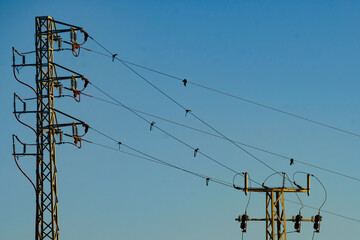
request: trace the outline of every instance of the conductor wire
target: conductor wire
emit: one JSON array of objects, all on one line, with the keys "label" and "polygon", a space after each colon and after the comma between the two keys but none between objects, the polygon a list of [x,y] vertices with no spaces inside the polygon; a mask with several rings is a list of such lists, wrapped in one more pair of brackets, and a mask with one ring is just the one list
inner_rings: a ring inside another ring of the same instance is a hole
[{"label": "conductor wire", "polygon": [[16,155],[14,155],[14,159],[16,164],[18,168],[21,172],[28,180],[32,185],[36,194],[37,191],[36,190],[35,184],[33,182],[28,176],[22,169],[19,165],[17,159]]},{"label": "conductor wire", "polygon": [[124,65],[134,73],[154,88],[158,91],[177,105],[188,113],[190,114],[205,125],[230,142],[250,156],[270,169],[275,172],[277,172],[276,170],[266,163],[245,149],[230,139],[220,132],[203,120],[196,115],[191,111],[189,111],[182,105],[177,101],[171,97],[155,85],[145,78],[140,74],[124,62],[120,61],[117,57],[116,59],[117,59]]},{"label": "conductor wire", "polygon": [[[187,83],[207,90],[220,94],[248,103],[280,113],[286,115],[318,125],[331,129],[351,135],[358,137],[360,137],[360,134],[350,131],[339,128],[325,123],[295,114],[286,111],[267,105],[241,97],[213,88],[187,80]],[[179,77],[150,68],[116,57],[116,59],[122,62],[150,71],[182,82],[185,80]],[[93,40],[106,51],[111,54],[109,55],[89,49],[85,49],[92,52],[97,54],[112,58],[112,53],[105,48],[95,40],[91,39]]]},{"label": "conductor wire", "polygon": [[92,141],[91,143],[98,146],[129,155],[135,157],[139,158],[155,163],[159,164],[176,169],[193,175],[204,179],[208,179],[219,184],[232,188],[232,187],[231,183],[227,182],[226,181],[211,177],[198,173],[185,169],[169,163],[167,162],[151,156],[147,154],[133,148],[129,146],[125,145],[124,146],[141,154],[147,156],[147,157],[142,156],[124,151],[114,148]]},{"label": "conductor wire", "polygon": [[[122,106],[127,109],[140,118],[149,124],[151,124],[151,122],[136,112],[130,108],[126,106],[110,95],[108,94],[92,83],[90,81],[90,84],[96,88],[98,90]],[[190,148],[193,150],[195,150],[195,148],[178,138],[164,130],[156,125],[152,126],[170,137],[181,143],[189,148]],[[207,155],[200,151],[197,152],[212,161],[234,173],[238,173],[238,172],[222,163]]]},{"label": "conductor wire", "polygon": [[[116,59],[119,61],[130,70],[154,88],[173,102],[188,113],[189,113],[198,120],[223,137],[237,147],[243,151],[256,160],[264,165],[268,168],[275,172],[277,172],[276,170],[266,163],[239,145],[228,138],[223,134],[207,123],[192,112],[187,109],[177,101],[171,97],[159,88],[144,77],[136,71],[126,63],[122,61],[121,60],[121,59],[116,57],[116,55],[114,55],[106,48],[94,39],[93,38],[89,36],[91,39],[106,51],[112,55]],[[232,168],[231,171],[233,171]]]},{"label": "conductor wire", "polygon": [[[174,121],[158,116],[139,110],[132,108],[130,108],[134,111],[141,114],[156,118],[169,123],[176,125],[208,135],[226,140],[226,139],[219,135],[215,134],[199,129]],[[314,165],[300,160],[294,159],[293,158],[294,162],[295,162],[314,168],[333,174],[346,178],[351,179],[356,181],[360,181],[360,178],[358,178],[342,173]],[[231,140],[233,141],[246,147],[247,147],[281,158],[288,160],[292,159],[292,157],[290,157],[270,151],[251,145],[241,142],[235,140]],[[110,101],[94,96],[83,93],[82,94],[84,95],[91,98],[110,104],[120,107],[124,108],[123,106],[115,102]],[[26,100],[28,99],[23,99]]]},{"label": "conductor wire", "polygon": [[[320,182],[319,178],[312,174],[310,174],[313,177],[318,181],[324,190],[324,192],[325,196],[324,201],[319,208],[319,214],[320,212],[322,207],[323,207],[327,200],[327,191],[325,187],[321,181]],[[310,173],[308,173],[301,171],[296,171],[295,173],[294,171],[293,178],[295,184],[295,175],[299,173],[303,174],[307,174],[305,175],[309,174]]]},{"label": "conductor wire", "polygon": [[[134,151],[143,155],[151,158],[156,160],[157,161],[161,162],[166,165],[172,165],[168,163],[161,160],[150,155],[140,151],[123,143],[124,142],[121,142],[112,137],[111,137],[108,135],[92,127],[88,127],[93,130],[99,134],[117,143],[122,143],[120,144]],[[257,181],[252,180],[252,181],[256,182]]]}]

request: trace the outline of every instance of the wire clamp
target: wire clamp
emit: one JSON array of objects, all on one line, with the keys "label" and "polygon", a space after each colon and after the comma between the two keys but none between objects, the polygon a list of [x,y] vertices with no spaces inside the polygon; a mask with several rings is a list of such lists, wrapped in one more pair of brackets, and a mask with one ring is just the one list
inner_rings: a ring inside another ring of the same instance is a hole
[{"label": "wire clamp", "polygon": [[84,123],[82,123],[82,125],[84,128],[84,132],[85,134],[84,135],[87,133],[90,127],[88,124]]},{"label": "wire clamp", "polygon": [[152,131],[153,127],[156,123],[157,122],[152,121],[150,125],[150,131]]},{"label": "wire clamp", "polygon": [[206,179],[206,186],[208,186],[210,179],[208,176]]},{"label": "wire clamp", "polygon": [[199,148],[195,148],[197,149],[194,149],[194,157],[196,157],[197,153],[199,150]]},{"label": "wire clamp", "polygon": [[79,44],[75,42],[75,43],[72,44],[72,52],[73,56],[78,57],[80,53],[80,46]]},{"label": "wire clamp", "polygon": [[89,83],[90,83],[88,79],[83,76],[81,76],[81,77],[84,82],[84,86],[82,90],[82,91],[86,88]]},{"label": "wire clamp", "polygon": [[116,56],[119,54],[113,54],[112,57],[112,61],[113,63],[116,58]]}]

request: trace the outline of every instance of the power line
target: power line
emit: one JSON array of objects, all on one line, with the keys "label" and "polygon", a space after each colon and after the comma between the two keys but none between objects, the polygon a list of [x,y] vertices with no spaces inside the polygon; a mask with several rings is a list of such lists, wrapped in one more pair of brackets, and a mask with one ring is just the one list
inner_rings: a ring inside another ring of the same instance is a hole
[{"label": "power line", "polygon": [[[236,174],[236,173],[240,173],[235,170],[220,162],[201,151],[200,152],[198,148],[195,148],[189,144],[171,134],[170,133],[155,125],[154,126],[154,127],[163,133],[167,135],[177,141],[181,143],[194,151],[195,151],[208,159],[223,167]],[[98,87],[93,83],[91,82],[88,83],[92,85],[92,86],[117,103],[131,112],[149,124],[152,124],[152,122],[151,122],[145,118],[135,111],[123,104],[119,101]],[[262,185],[260,183],[253,181],[256,183],[260,185]],[[114,140],[113,137],[112,140]]]},{"label": "power line", "polygon": [[233,188],[233,184],[229,182],[215,178],[202,174],[182,168],[175,165],[151,156],[147,154],[137,150],[129,146],[125,145],[128,148],[148,157],[146,157],[135,154],[118,149],[98,143],[91,141],[89,143],[105,148],[135,157],[148,161],[162,165],[176,169],[190,174],[199,177],[208,181],[210,181],[229,187]]},{"label": "power line", "polygon": [[[210,177],[202,174],[187,170],[182,168],[166,162],[162,160],[158,160],[157,158],[149,158],[138,155],[124,151],[108,146],[98,143],[91,141],[92,142],[87,142],[104,148],[119,152],[135,157],[166,166],[182,171],[204,179],[209,179],[214,182],[225,186],[233,189],[233,184],[229,182],[215,178]],[[340,214],[336,213],[326,210],[320,210],[323,212],[339,217],[356,222],[360,222],[360,220]],[[298,202],[287,199],[284,200],[293,204],[302,205]],[[318,208],[312,206],[306,205],[303,204],[304,207],[312,209],[318,210]]]},{"label": "power line", "polygon": [[[290,157],[270,151],[251,145],[239,141],[233,140],[231,141],[233,141],[244,146],[275,156],[288,160],[293,159],[294,161],[304,165],[334,174],[343,177],[357,181],[360,181],[360,178],[358,178],[342,173],[321,167],[315,165],[310,163],[298,160],[294,158]],[[215,137],[227,140],[221,136],[193,127],[177,122],[158,116],[139,110],[132,108],[130,108],[134,111],[141,114],[156,118],[163,121],[168,122],[175,125],[205,134]],[[110,104],[121,107],[123,107],[123,106],[117,103],[91,95],[83,94],[84,95],[91,98]]]},{"label": "power line", "polygon": [[[282,113],[295,117],[330,128],[346,133],[356,136],[360,137],[360,135],[353,132],[348,131],[334,127],[330,125],[319,122],[297,115],[275,108],[262,104],[243,98],[215,89],[202,85],[187,80],[187,83],[210,90],[216,92],[250,103]],[[224,136],[220,136],[201,130],[197,129],[181,124],[176,123],[165,119],[161,119],[166,121],[192,129],[206,134],[225,139],[237,145],[236,143],[255,149],[261,151],[286,159],[292,159],[295,161],[305,165],[325,171],[344,177],[358,181],[360,181],[360,179],[355,177],[324,168],[308,163],[298,160],[279,154],[266,150],[246,144],[237,141],[231,140]],[[150,68],[116,57],[116,59],[121,62],[135,73],[168,97],[170,97],[159,89],[145,79],[126,64],[128,64],[151,71],[183,82],[184,79]],[[112,58],[113,57],[90,49],[86,49],[86,50],[108,57]],[[92,38],[96,43],[109,53],[112,54],[112,53],[99,43]],[[258,160],[262,163],[269,167],[274,171],[276,171],[259,159]],[[143,114],[149,115],[151,114],[144,113]],[[253,157],[257,158],[250,153]],[[179,105],[176,101],[175,103]],[[183,109],[185,107],[181,106]]]},{"label": "power line", "polygon": [[[188,109],[183,106],[183,105],[173,98],[159,88],[148,80],[146,78],[136,71],[126,63],[122,61],[121,60],[121,59],[116,57],[116,55],[112,55],[113,59],[115,59],[119,61],[130,70],[139,77],[166,97],[174,103],[181,108],[187,112],[185,113],[189,113],[199,121],[223,137],[235,146],[237,147],[250,156],[274,172],[278,172],[273,168],[269,165],[242,147],[238,144],[232,141],[219,131],[192,112]],[[96,41],[92,38],[91,39],[93,40],[100,46],[104,49],[109,53],[111,54],[112,53],[108,50],[102,45]]]},{"label": "power line", "polygon": [[[358,222],[360,223],[360,220],[358,219],[357,219],[343,215],[336,213],[326,210],[320,210],[323,212],[339,217],[353,221]],[[285,199],[285,201],[296,204],[300,205],[298,204],[300,203],[291,200]],[[305,207],[318,210],[319,209],[308,205],[304,205],[304,207]]]},{"label": "power line", "polygon": [[[89,127],[93,130],[99,134],[113,141],[118,144],[122,145],[132,150],[145,156],[149,157],[165,164],[169,164],[161,160],[143,152],[138,150],[123,143],[108,135],[98,130],[93,128],[94,127]],[[261,186],[261,184],[253,179],[249,178],[251,181]],[[239,174],[243,175],[243,173],[237,173],[235,174]]]},{"label": "power line", "polygon": [[[206,86],[186,79],[186,82],[189,84],[223,95],[245,102],[264,108],[293,117],[299,119],[318,125],[331,129],[351,135],[358,137],[360,137],[360,134],[333,126],[329,124],[318,121],[305,117],[282,110],[278,108],[263,104],[255,101],[249,100],[249,99],[225,92],[217,89]],[[173,75],[160,71],[135,63],[116,57],[117,60],[124,63],[140,68],[162,75],[182,82],[183,83],[185,79],[177,77]],[[108,57],[113,57],[106,54],[89,49],[85,49],[91,52]],[[113,53],[110,52],[97,42],[103,48],[111,54]]]}]

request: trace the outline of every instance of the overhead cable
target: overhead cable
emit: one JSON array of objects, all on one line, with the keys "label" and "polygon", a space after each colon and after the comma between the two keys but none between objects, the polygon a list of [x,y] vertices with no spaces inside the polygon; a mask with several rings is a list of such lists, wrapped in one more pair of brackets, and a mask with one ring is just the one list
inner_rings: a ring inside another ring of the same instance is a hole
[{"label": "overhead cable", "polygon": [[[258,147],[242,142],[235,140],[231,140],[246,147],[252,148],[252,149],[266,153],[284,159],[286,159],[287,161],[291,160],[298,163],[327,172],[333,174],[360,182],[360,178],[358,178],[336,171],[335,171],[328,169],[303,161],[287,156],[277,153]],[[196,128],[177,122],[168,119],[155,115],[139,110],[132,108],[130,109],[141,114],[156,118],[163,121],[185,128],[205,134],[226,140],[226,139],[219,135],[215,134]],[[84,95],[90,98],[92,98],[110,104],[124,108],[123,106],[115,102],[111,101],[91,95],[83,94]]]},{"label": "overhead cable", "polygon": [[[142,159],[159,164],[177,169],[188,173],[201,178],[205,179],[210,178],[211,180],[212,181],[233,189],[233,184],[229,182],[215,178],[209,177],[209,176],[198,173],[184,169],[168,163],[163,163],[154,159],[142,156],[128,152],[120,150],[115,148],[91,141],[90,144],[92,144],[105,148],[115,151],[119,152],[135,157]],[[360,223],[360,220],[330,211],[326,210],[321,211],[329,214],[349,220]],[[301,205],[299,202],[294,201],[287,199],[284,200],[286,201],[294,204]],[[307,205],[304,204],[303,206],[307,208],[314,209],[318,210],[318,208]]]},{"label": "overhead cable", "polygon": [[[278,172],[272,167],[242,147],[238,144],[232,141],[219,131],[205,121],[188,109],[183,106],[183,105],[152,83],[147,79],[131,67],[126,63],[122,61],[121,60],[121,59],[115,56],[114,58],[119,61],[130,70],[139,77],[166,97],[188,113],[190,114],[205,125],[223,137],[235,146],[237,147],[250,156],[274,172]],[[111,52],[98,42],[91,37],[89,37],[93,40],[100,46],[109,53],[111,54]]]},{"label": "overhead cable", "polygon": [[[190,84],[210,91],[230,97],[235,99],[255,105],[264,108],[293,117],[299,119],[318,125],[331,129],[351,135],[358,137],[360,137],[360,134],[333,126],[329,124],[314,120],[310,118],[304,117],[300,115],[288,112],[289,111],[282,110],[278,108],[267,105],[242,97],[229,93],[213,88],[182,78],[163,72],[135,63],[116,57],[119,61],[136,67],[140,68],[162,75],[182,82],[186,87],[186,84]],[[87,48],[88,51],[111,58],[112,56],[99,52]],[[98,43],[101,47],[111,54],[108,50]]]},{"label": "overhead cable", "polygon": [[[148,120],[132,109],[123,104],[119,101],[104,91],[94,84],[95,83],[90,82],[91,85],[99,91],[117,103],[131,112],[149,124],[153,123],[152,122]],[[180,143],[186,146],[194,151],[197,149],[184,141],[173,135],[161,128],[156,125],[152,126],[157,129],[163,133],[167,135]],[[198,150],[197,152],[208,159],[225,168],[234,173],[238,173],[239,172],[235,170],[220,162],[201,151]],[[256,183],[259,184],[260,186],[260,183]]]},{"label": "overhead cable", "polygon": [[195,172],[179,167],[175,165],[151,156],[126,145],[126,147],[130,149],[138,152],[143,155],[148,156],[146,157],[142,156],[132,153],[128,152],[115,148],[91,141],[90,143],[95,145],[115,151],[135,157],[148,161],[162,165],[176,169],[190,174],[204,179],[208,182],[209,180],[216,183],[229,187],[233,188],[233,185],[229,182],[215,178],[202,174]]}]

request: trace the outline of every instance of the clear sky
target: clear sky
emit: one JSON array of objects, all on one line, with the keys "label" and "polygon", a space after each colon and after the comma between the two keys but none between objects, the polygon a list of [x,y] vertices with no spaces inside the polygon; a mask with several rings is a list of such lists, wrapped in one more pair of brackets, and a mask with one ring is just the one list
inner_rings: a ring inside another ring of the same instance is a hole
[{"label": "clear sky", "polygon": [[[119,57],[197,83],[356,133],[360,133],[360,70],[360,3],[356,1],[81,1],[0,1],[1,45],[0,66],[1,127],[0,150],[0,240],[32,239],[34,235],[35,195],[30,184],[17,168],[12,157],[11,134],[15,134],[28,143],[35,142],[35,136],[31,131],[17,122],[12,113],[14,92],[24,98],[34,96],[30,90],[16,82],[12,74],[12,45],[21,52],[34,50],[34,25],[36,16],[51,16],[57,20],[83,27],[94,38]],[[154,239],[158,240],[209,239],[241,239],[241,231],[235,217],[244,213],[248,198],[243,193],[211,181],[206,187],[205,180],[183,172],[84,142],[81,150],[69,145],[57,146],[60,239]],[[191,85],[184,87],[181,82],[138,68],[134,68],[144,77],[229,138],[305,162],[359,178],[360,164],[359,138],[266,109]],[[91,126],[128,145],[160,159],[184,168],[232,183],[234,174],[201,155],[193,156],[193,151],[156,129],[149,131],[150,125],[125,109],[83,96],[80,103],[65,98],[56,100],[56,107],[86,122]],[[92,82],[122,103],[129,107],[213,133],[213,131],[172,102],[121,64],[105,57],[81,50],[77,59],[68,51],[56,53],[54,61],[85,75]],[[327,201],[322,209],[358,220],[349,220],[324,212],[321,232],[313,239],[357,239],[360,225],[359,182],[300,164],[289,166],[289,160],[252,149],[245,148],[276,171],[286,171],[291,177],[295,171],[309,172],[317,176],[327,188]],[[272,171],[227,141],[188,129],[148,116],[143,117],[209,156],[239,172],[247,172],[261,183]],[[316,209],[304,208],[301,212],[305,218],[315,215],[324,200],[324,191],[317,181],[313,178],[311,195],[301,194],[301,201]],[[253,193],[247,212],[250,217],[265,217],[265,195]],[[265,224],[251,222],[243,239],[265,239]],[[31,178],[35,181],[35,158],[19,158],[19,163]],[[288,239],[312,239],[312,223],[303,223],[302,232],[289,234]],[[119,146],[91,130],[84,138],[114,148]],[[18,77],[34,87],[35,81],[34,68],[22,68]],[[286,218],[298,214],[299,205],[288,202],[286,206]],[[90,85],[85,92],[91,95],[111,100]],[[106,53],[90,39],[83,47]],[[281,177],[273,176],[267,183],[271,185],[282,185]],[[35,116],[21,116],[22,120],[35,126]],[[297,182],[305,183],[305,175],[297,175]],[[33,54],[25,59],[31,64],[35,59]],[[298,201],[296,196],[288,195],[287,200]],[[293,223],[288,223],[288,231],[293,231]],[[237,184],[242,185],[242,178],[236,178]],[[70,121],[61,117],[62,122]]]}]

